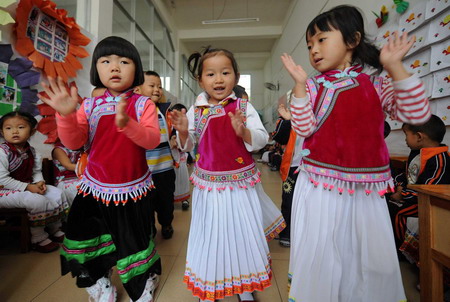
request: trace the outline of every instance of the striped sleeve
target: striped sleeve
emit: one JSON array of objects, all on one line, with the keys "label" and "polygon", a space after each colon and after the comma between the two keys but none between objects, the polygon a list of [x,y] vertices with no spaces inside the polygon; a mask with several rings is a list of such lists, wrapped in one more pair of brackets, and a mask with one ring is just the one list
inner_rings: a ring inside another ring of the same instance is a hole
[{"label": "striped sleeve", "polygon": [[383,110],[394,120],[398,120],[405,123],[412,124],[421,124],[426,122],[430,118],[431,114],[429,103],[425,91],[424,83],[415,74],[404,80],[392,83],[386,79],[383,80],[382,89],[380,98],[382,103]]},{"label": "striped sleeve", "polygon": [[316,119],[313,112],[312,105],[310,98],[311,97],[309,93],[307,93],[307,97],[303,98],[297,98],[292,94],[291,104],[290,108],[292,117],[291,122],[292,127],[299,136],[303,137],[307,137],[312,134],[316,127]]}]

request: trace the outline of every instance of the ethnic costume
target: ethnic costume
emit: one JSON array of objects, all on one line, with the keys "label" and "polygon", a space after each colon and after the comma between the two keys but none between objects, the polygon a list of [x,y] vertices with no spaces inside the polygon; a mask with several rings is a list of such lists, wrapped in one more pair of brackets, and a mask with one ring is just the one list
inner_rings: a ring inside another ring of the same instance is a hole
[{"label": "ethnic costume", "polygon": [[[68,170],[57,160],[53,158],[54,168],[55,184],[58,188],[62,190],[66,198],[67,202],[71,205],[78,191],[77,187],[79,180],[75,172]],[[65,147],[61,144],[57,143],[54,148],[61,149],[68,157],[71,163],[76,163],[81,154],[81,151],[74,151],[69,149]]]},{"label": "ethnic costume", "polygon": [[79,192],[72,205],[68,219],[66,236],[61,251],[62,275],[70,272],[77,277],[77,286],[82,287],[89,287],[95,284],[97,280],[108,274],[111,267],[117,266],[118,273],[130,298],[136,301],[141,296],[151,273],[161,274],[161,263],[152,240],[150,217],[151,208],[148,193],[152,186],[151,174],[146,163],[145,150],[153,148],[159,143],[159,130],[157,126],[156,110],[152,101],[146,97],[135,94],[130,90],[123,94],[127,101],[126,111],[130,119],[125,127],[118,129],[115,123],[116,106],[121,97],[113,97],[107,89],[103,96],[85,100],[77,112],[63,117],[57,114],[58,133],[63,144],[72,149],[78,149],[86,142],[86,149],[89,154],[87,166],[80,181]]},{"label": "ethnic costume", "polygon": [[189,174],[187,164],[187,160],[188,156],[186,152],[182,152],[176,147],[171,149],[172,155],[174,160],[175,172],[176,176],[175,183],[174,202],[181,202],[190,199],[190,191]]},{"label": "ethnic costume", "polygon": [[[279,211],[263,190],[260,180],[260,173],[257,169],[250,152],[264,147],[267,142],[268,135],[262,124],[256,111],[248,101],[234,97],[234,93],[215,106],[208,104],[208,96],[204,92],[198,97],[194,106],[187,113],[189,124],[189,137],[182,151],[192,150],[195,138],[198,142],[197,159],[191,178],[194,187],[192,197],[192,216],[189,237],[184,281],[193,294],[203,300],[212,301],[245,292],[261,291],[271,285],[272,274],[267,240],[271,239],[284,228],[284,221]],[[236,135],[227,112],[234,112],[239,108],[246,117],[246,127],[251,131],[252,145],[247,144]]]},{"label": "ethnic costume", "polygon": [[384,138],[384,112],[390,113],[392,118],[411,123],[425,122],[430,116],[429,105],[424,93],[424,86],[416,76],[394,83],[394,90],[390,83],[379,77],[372,77],[360,72],[362,67],[356,65],[343,71],[332,70],[307,80],[307,97],[300,99],[293,97],[291,105],[292,125],[298,134],[305,137],[297,182],[293,199],[289,276],[290,284],[289,301],[358,301],[391,302],[406,301],[392,234],[392,228],[384,196],[388,186],[392,184],[389,166],[389,157]]},{"label": "ethnic costume", "polygon": [[4,186],[0,191],[0,208],[25,208],[28,212],[28,216],[30,223],[31,239],[32,243],[37,243],[47,239],[49,235],[44,230],[45,227],[49,228],[51,234],[58,231],[61,226],[61,220],[67,213],[69,207],[63,194],[62,191],[50,185],[46,185],[47,189],[45,194],[43,195],[26,191],[27,185],[31,183],[35,183],[44,180],[41,170],[42,162],[41,156],[27,143],[23,151],[18,150],[14,145],[4,141],[0,146],[0,184]]}]

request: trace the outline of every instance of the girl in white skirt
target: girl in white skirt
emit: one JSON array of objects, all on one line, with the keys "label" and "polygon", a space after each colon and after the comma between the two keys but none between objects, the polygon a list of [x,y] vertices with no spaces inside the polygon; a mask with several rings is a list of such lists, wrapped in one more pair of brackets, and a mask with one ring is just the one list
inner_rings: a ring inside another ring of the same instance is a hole
[{"label": "girl in white skirt", "polygon": [[[187,160],[188,156],[187,152],[181,151],[176,141],[176,133],[171,138],[170,145],[171,143],[171,150],[172,156],[174,160],[174,168],[176,177],[175,179],[175,183],[174,202],[181,202],[183,210],[187,210],[189,207],[190,190],[189,175],[187,164]],[[169,110],[170,111],[176,110],[181,112],[182,109],[186,110],[186,108],[183,104],[177,103],[172,106]]]},{"label": "girl in white skirt", "polygon": [[189,290],[201,300],[213,301],[238,294],[241,301],[254,301],[252,293],[256,290],[262,291],[271,284],[272,274],[267,240],[272,238],[284,228],[284,221],[280,212],[263,190],[260,180],[260,174],[252,158],[251,152],[263,148],[268,140],[268,135],[262,124],[257,112],[248,100],[237,98],[232,89],[237,84],[239,76],[237,65],[232,53],[223,49],[207,49],[203,54],[195,53],[189,58],[189,68],[205,91],[198,96],[194,105],[187,113],[174,111],[170,115],[174,128],[178,130],[178,139],[183,151],[193,150],[195,140],[198,141],[197,158],[191,180],[194,185],[192,200],[192,215],[184,280]]},{"label": "girl in white skirt", "polygon": [[[380,51],[366,41],[363,18],[357,8],[343,5],[334,8],[316,17],[309,25],[306,32],[306,38],[311,65],[321,74],[308,79],[305,71],[287,53],[281,57],[285,67],[295,82],[291,104],[292,126],[299,135],[305,137],[299,174],[294,192],[292,213],[291,252],[289,272],[290,282],[289,301],[388,302],[406,301],[394,243],[393,234],[384,194],[392,183],[389,166],[389,156],[383,135],[385,114],[390,114],[391,118],[414,124],[426,122],[430,115],[429,105],[424,93],[424,87],[418,77],[409,75],[402,64],[402,60],[415,41],[404,33],[400,38],[397,33]],[[366,64],[379,69],[386,69],[393,81],[393,85],[385,79],[363,73],[361,68]]]}]

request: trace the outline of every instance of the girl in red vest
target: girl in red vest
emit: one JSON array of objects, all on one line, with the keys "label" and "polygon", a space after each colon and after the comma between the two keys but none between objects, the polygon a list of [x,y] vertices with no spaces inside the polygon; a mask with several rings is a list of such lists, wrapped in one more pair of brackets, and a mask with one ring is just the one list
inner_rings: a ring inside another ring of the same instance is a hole
[{"label": "girl in red vest", "polygon": [[[308,79],[307,74],[287,53],[281,57],[285,67],[295,82],[291,104],[292,126],[299,135],[305,137],[299,174],[294,192],[292,214],[290,271],[290,301],[361,301],[388,302],[406,301],[388,211],[383,194],[392,184],[389,166],[389,155],[384,139],[384,120],[387,113],[394,119],[413,124],[424,123],[430,116],[430,108],[424,92],[424,86],[418,77],[407,72],[402,63],[402,59],[414,43],[414,38],[408,38],[406,33],[395,33],[381,51],[369,43],[365,35],[363,17],[356,7],[342,5],[318,15],[308,26],[306,36],[310,63],[320,74]],[[382,78],[366,74],[362,70],[365,65],[386,69],[394,83]]]},{"label": "girl in red vest", "polygon": [[259,150],[267,144],[268,135],[255,109],[248,100],[237,98],[233,90],[239,79],[237,64],[232,53],[223,49],[207,49],[203,54],[195,53],[189,59],[191,73],[198,79],[200,86],[204,89],[188,112],[173,111],[170,116],[178,135],[179,145],[183,151],[191,151],[197,140],[197,159],[191,178],[194,187],[192,195],[192,213],[184,281],[193,294],[203,300],[212,301],[239,294],[240,301],[254,301],[252,292],[256,290],[262,291],[271,284],[272,271],[270,264],[270,255],[267,242],[283,229],[284,221],[280,212],[263,190],[260,180],[260,173],[257,169],[251,151]]},{"label": "girl in red vest", "polygon": [[54,108],[57,112],[58,133],[62,144],[75,151],[84,145],[89,155],[87,164],[80,182],[78,194],[73,202],[68,219],[66,236],[61,251],[62,274],[70,272],[77,278],[77,286],[86,288],[93,301],[115,301],[116,291],[110,280],[111,267],[115,266],[128,294],[133,301],[153,301],[153,294],[158,282],[157,275],[161,273],[160,260],[152,240],[150,215],[151,209],[148,191],[152,188],[151,174],[146,163],[145,150],[158,146],[160,136],[155,106],[149,98],[133,93],[133,88],[144,81],[140,56],[134,45],[124,39],[117,37],[109,37],[99,42],[93,53],[91,71],[91,84],[106,89],[102,96],[85,99],[80,108],[76,110],[78,102],[77,91],[75,87],[68,88],[61,78],[55,79],[49,78],[49,84],[42,84],[49,98],[41,96],[42,100]]}]

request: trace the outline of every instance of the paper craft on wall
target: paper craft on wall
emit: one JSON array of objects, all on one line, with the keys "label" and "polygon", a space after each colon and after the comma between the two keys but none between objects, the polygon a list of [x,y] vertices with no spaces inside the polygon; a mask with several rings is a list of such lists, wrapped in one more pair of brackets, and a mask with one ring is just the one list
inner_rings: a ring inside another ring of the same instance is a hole
[{"label": "paper craft on wall", "polygon": [[441,99],[430,102],[433,103],[431,104],[435,103],[435,107],[433,106],[435,110],[434,114],[441,118],[445,125],[450,125],[450,97],[448,97]]},{"label": "paper craft on wall", "polygon": [[449,7],[449,0],[428,0],[427,3],[425,17],[427,19],[429,19],[440,13],[442,11]]},{"label": "paper craft on wall", "polygon": [[[0,3],[0,25],[5,25],[10,23],[14,23],[15,21],[8,12],[1,9],[1,8],[5,8],[12,4],[16,2],[16,0],[1,0]],[[0,29],[0,42],[2,39],[2,32]]]},{"label": "paper craft on wall", "polygon": [[430,63],[431,49],[429,48],[425,50],[417,53],[413,55],[404,60],[404,65],[407,71],[418,74],[420,77],[424,76],[428,74],[430,70]]},{"label": "paper craft on wall", "polygon": [[425,20],[425,18],[426,2],[419,2],[413,7],[412,7],[404,14],[400,17],[399,25],[399,29],[401,32],[405,31],[410,32],[414,30],[420,26]]},{"label": "paper craft on wall", "polygon": [[447,69],[433,73],[433,88],[432,97],[435,98],[439,98],[447,96],[450,96],[450,69]]},{"label": "paper craft on wall", "polygon": [[4,114],[17,109],[28,112],[34,115],[38,114],[37,109],[35,104],[38,100],[37,95],[37,91],[29,88],[39,83],[40,73],[29,69],[32,67],[32,62],[24,58],[18,58],[11,60],[13,52],[10,44],[4,44],[0,46],[0,115],[4,115]]},{"label": "paper craft on wall", "polygon": [[438,16],[430,22],[430,27],[428,39],[429,43],[432,43],[440,41],[450,37],[450,10],[447,10],[447,12]]},{"label": "paper craft on wall", "polygon": [[433,74],[429,74],[421,78],[422,82],[423,81],[425,89],[426,97],[431,98],[432,94],[433,86]]},{"label": "paper craft on wall", "polygon": [[383,25],[387,23],[389,17],[389,13],[385,5],[384,4],[381,8],[380,13],[378,14],[372,11],[372,13],[376,16],[376,20],[375,21],[377,25],[378,29],[379,28]]},{"label": "paper craft on wall", "polygon": [[432,45],[431,50],[430,71],[435,71],[448,67],[450,67],[450,39],[448,39],[440,43]]},{"label": "paper craft on wall", "polygon": [[373,42],[375,46],[379,49],[380,49],[388,42],[388,38],[394,34],[394,32],[398,30],[398,25],[394,24],[391,24],[391,25],[384,27],[378,31],[378,33]]},{"label": "paper craft on wall", "polygon": [[409,6],[409,2],[402,0],[393,0],[394,4],[395,4],[397,13],[402,14],[407,10]]},{"label": "paper craft on wall", "polygon": [[412,47],[407,54],[407,56],[408,56],[420,50],[429,44],[428,40],[429,24],[422,26],[410,34],[411,35],[415,35],[416,39]]},{"label": "paper craft on wall", "polygon": [[60,75],[66,83],[69,77],[76,77],[76,71],[83,67],[77,59],[89,56],[87,51],[81,47],[89,44],[90,40],[80,32],[80,29],[73,18],[67,17],[67,11],[63,9],[57,9],[56,4],[50,1],[38,0],[21,0],[16,11],[16,19],[15,30],[17,37],[17,41],[15,47],[18,52],[32,61],[34,66],[42,70],[46,76],[55,78]]}]

